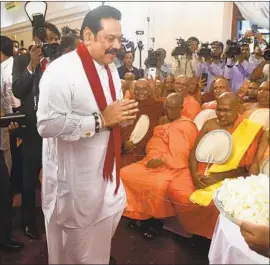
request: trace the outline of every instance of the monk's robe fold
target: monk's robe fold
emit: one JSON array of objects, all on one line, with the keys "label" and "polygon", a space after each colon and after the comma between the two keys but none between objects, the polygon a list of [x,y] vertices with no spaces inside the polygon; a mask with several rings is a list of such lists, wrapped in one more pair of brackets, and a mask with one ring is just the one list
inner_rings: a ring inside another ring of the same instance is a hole
[{"label": "monk's robe fold", "polygon": [[[215,226],[219,213],[212,200],[209,206],[205,207],[198,205],[193,203],[189,200],[190,196],[196,189],[193,183],[192,177],[189,170],[185,172],[171,182],[167,189],[168,195],[174,206],[177,216],[183,227],[187,232],[205,237],[211,239],[214,231]],[[244,167],[248,168],[252,164],[256,151],[260,137],[261,133],[258,133],[242,158],[239,167]],[[207,163],[198,163],[198,167],[197,170],[198,174],[204,174],[207,167]],[[242,121],[243,117],[241,116],[235,123],[233,129],[229,132],[232,133]]]},{"label": "monk's robe fold", "polygon": [[217,105],[217,101],[215,100],[213,101],[204,103],[202,106],[202,110],[207,109],[211,109],[216,110]]},{"label": "monk's robe fold", "polygon": [[154,128],[158,125],[159,118],[164,114],[164,107],[163,103],[150,100],[146,100],[144,101],[140,101],[138,106],[139,110],[137,114],[136,119],[133,124],[129,125],[125,127],[121,128],[121,132],[122,144],[130,139],[131,134],[135,127],[137,122],[142,114],[149,116],[149,129],[147,133],[143,139],[137,144],[135,150],[131,153],[123,152],[121,156],[121,166],[123,167],[141,160],[143,159],[146,153],[145,150],[147,144],[151,137],[152,137]]},{"label": "monk's robe fold", "polygon": [[201,110],[202,110],[201,107],[200,103],[192,96],[188,95],[189,96],[186,96],[184,100],[183,107],[182,112],[181,110],[182,115],[192,120],[194,120],[194,119]]},{"label": "monk's robe fold", "polygon": [[[152,217],[157,218],[164,218],[172,216],[175,216],[175,212],[167,196],[166,190],[168,185],[174,178],[179,176],[184,171],[188,169],[188,159],[198,133],[196,126],[192,121],[184,117],[168,124],[157,126],[154,130],[153,136],[147,145],[146,150],[147,155],[143,160],[125,167],[121,169],[120,174],[122,180],[127,194],[128,205],[123,215],[133,219],[144,220]],[[146,168],[147,163],[152,159],[162,159],[165,163],[165,164],[155,169]]]}]

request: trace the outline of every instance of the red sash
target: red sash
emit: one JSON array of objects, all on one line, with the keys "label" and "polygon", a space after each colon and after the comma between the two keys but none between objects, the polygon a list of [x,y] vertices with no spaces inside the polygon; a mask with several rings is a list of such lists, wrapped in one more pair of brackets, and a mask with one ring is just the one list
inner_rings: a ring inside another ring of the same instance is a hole
[{"label": "red sash", "polygon": [[[81,42],[77,49],[77,52],[81,60],[92,91],[100,111],[103,112],[107,105],[106,99],[104,93],[103,88],[101,84],[100,79],[95,66],[93,60],[84,44]],[[114,180],[112,176],[114,164],[114,158],[116,161],[116,186],[115,195],[117,192],[119,187],[120,181],[120,172],[121,150],[121,139],[120,130],[118,126],[111,129],[105,160],[103,170],[103,176],[105,180],[110,181]],[[116,94],[111,73],[109,67],[105,66],[108,74],[109,84],[110,89],[113,102],[116,101]]]}]

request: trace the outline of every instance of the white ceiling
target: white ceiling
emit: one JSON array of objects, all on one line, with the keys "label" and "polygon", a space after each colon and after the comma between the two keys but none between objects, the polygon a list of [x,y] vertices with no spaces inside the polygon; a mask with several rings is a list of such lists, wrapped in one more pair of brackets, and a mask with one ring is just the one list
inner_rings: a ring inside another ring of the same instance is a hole
[{"label": "white ceiling", "polygon": [[[28,18],[24,10],[24,4],[27,2],[15,2],[17,3],[17,7],[9,10],[6,9],[5,4],[9,3],[11,2],[2,2],[1,0],[1,28],[9,27],[10,26],[19,23],[28,21]],[[47,17],[48,17],[52,14],[58,12],[62,10],[71,8],[83,5],[87,6],[89,4],[86,2],[47,2],[48,6],[47,7]]]}]

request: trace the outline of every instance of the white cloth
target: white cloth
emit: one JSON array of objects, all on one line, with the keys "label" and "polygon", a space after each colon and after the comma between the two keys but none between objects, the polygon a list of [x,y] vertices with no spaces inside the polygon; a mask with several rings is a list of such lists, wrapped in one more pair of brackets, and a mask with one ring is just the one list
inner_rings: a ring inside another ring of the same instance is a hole
[{"label": "white cloth", "polygon": [[57,218],[55,212],[54,212],[50,221],[45,223],[48,244],[49,264],[109,264],[111,245],[111,240],[115,232],[122,215],[123,211],[106,218],[90,227],[82,228],[69,228],[61,226],[57,224]]},{"label": "white cloth", "polygon": [[255,24],[266,29],[269,29],[269,3],[268,1],[262,2],[250,2],[244,1],[246,2],[235,2],[241,13],[244,18],[248,21],[252,22],[252,24]]},{"label": "white cloth", "polygon": [[20,100],[16,98],[13,94],[12,89],[12,75],[14,59],[13,57],[10,57],[1,63],[1,74],[3,79],[3,83],[7,92],[9,95],[10,99],[10,103],[12,107],[13,108],[17,108],[21,106],[21,104]]},{"label": "white cloth", "polygon": [[[37,114],[37,126],[39,134],[44,138],[52,139],[44,139],[43,154],[42,206],[46,220],[49,221],[54,210],[56,208],[57,223],[65,227],[74,228],[81,228],[88,227],[124,209],[126,205],[126,197],[122,182],[116,196],[114,192],[116,187],[115,174],[115,168],[113,174],[113,182],[106,182],[103,177],[103,168],[109,136],[109,130],[103,129],[95,135],[95,122],[92,113],[100,112],[89,84],[80,59],[76,51],[63,56],[51,63],[44,73],[40,82],[40,95]],[[102,66],[95,62],[96,67],[108,105],[112,102],[106,69]],[[118,100],[122,98],[121,83],[117,69],[113,63],[110,67]]]},{"label": "white cloth", "polygon": [[240,228],[238,226],[227,219],[222,215],[220,215],[217,223],[215,229],[210,248],[208,256],[210,264],[269,264],[269,259],[263,256],[262,256],[251,250],[249,248],[240,232]]}]

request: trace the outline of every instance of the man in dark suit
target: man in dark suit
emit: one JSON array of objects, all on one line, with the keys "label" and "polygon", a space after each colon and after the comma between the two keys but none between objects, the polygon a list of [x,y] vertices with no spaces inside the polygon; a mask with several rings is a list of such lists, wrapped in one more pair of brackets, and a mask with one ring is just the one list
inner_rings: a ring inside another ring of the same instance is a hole
[{"label": "man in dark suit", "polygon": [[[36,35],[34,37],[35,43],[30,52],[30,56],[26,55],[18,56],[14,58],[13,73],[13,82],[12,89],[15,96],[20,99],[22,104],[21,109],[22,113],[26,114],[26,127],[22,130],[23,148],[23,171],[22,204],[21,208],[22,212],[22,218],[21,216],[22,225],[25,235],[33,239],[40,239],[36,224],[35,203],[35,192],[39,174],[42,164],[42,139],[37,132],[36,121],[37,123],[36,114],[39,92],[39,82],[44,71],[45,70],[50,58],[44,58],[42,50],[40,46],[41,42]],[[53,24],[45,22],[46,39],[46,43],[54,43],[59,41],[61,36],[59,31]]]},{"label": "man in dark suit", "polygon": [[118,72],[120,77],[120,79],[124,79],[125,74],[129,72],[133,73],[135,76],[135,80],[137,80],[141,78],[140,74],[139,69],[133,66],[134,58],[134,56],[132,52],[126,52],[124,58],[123,63],[124,61],[124,65],[118,68]]}]

